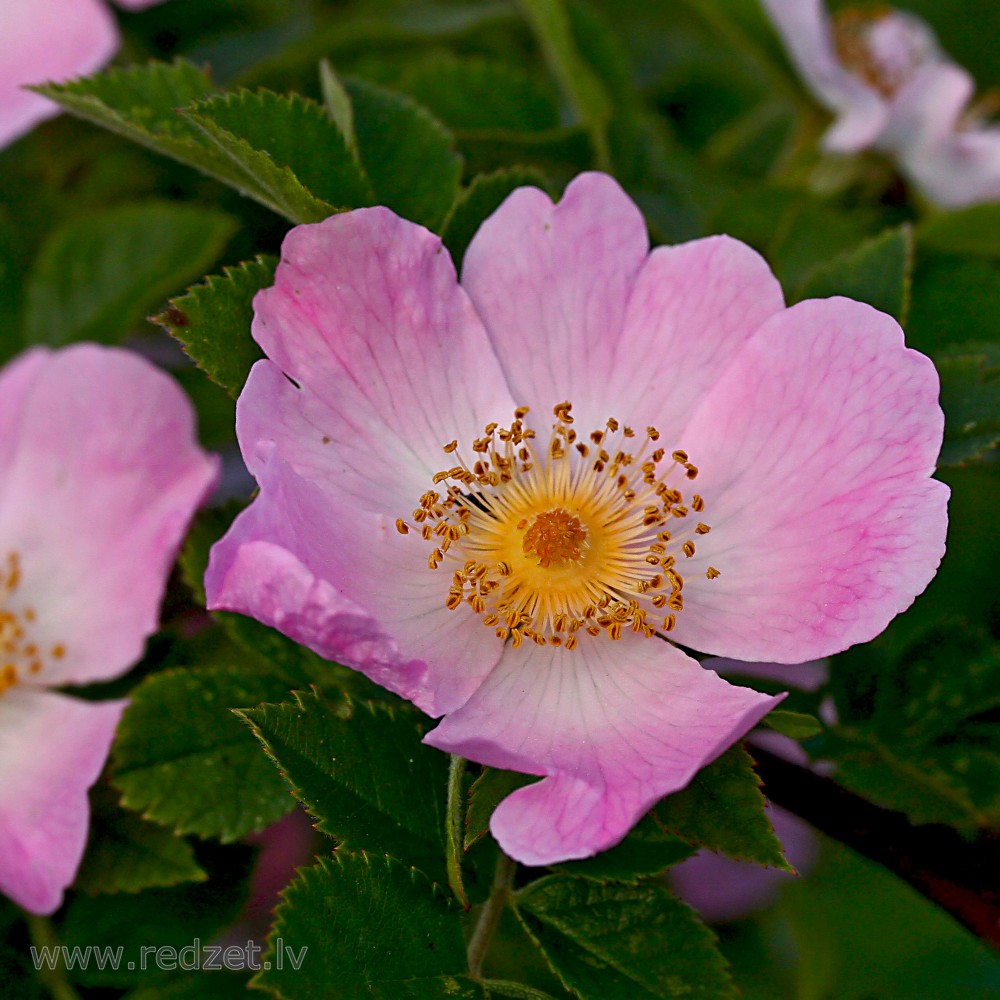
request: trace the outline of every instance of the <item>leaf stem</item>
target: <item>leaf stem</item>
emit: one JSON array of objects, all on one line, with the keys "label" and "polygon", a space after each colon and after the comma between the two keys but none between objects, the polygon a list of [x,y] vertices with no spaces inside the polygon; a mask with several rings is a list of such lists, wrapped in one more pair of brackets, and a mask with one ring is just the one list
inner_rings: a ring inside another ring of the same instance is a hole
[{"label": "leaf stem", "polygon": [[80,996],[71,985],[67,979],[61,946],[51,921],[44,917],[26,913],[25,917],[31,943],[34,949],[48,949],[49,954],[55,953],[58,957],[55,967],[51,967],[42,962],[37,969],[38,979],[48,990],[54,1000],[80,1000]]},{"label": "leaf stem", "polygon": [[447,791],[446,822],[446,865],[449,886],[460,903],[467,912],[471,908],[463,883],[461,869],[461,861],[464,850],[464,809],[463,782],[466,760],[460,756],[451,755]]},{"label": "leaf stem", "polygon": [[468,945],[468,961],[470,974],[475,977],[479,977],[493,935],[503,910],[510,900],[517,863],[499,850],[491,893],[480,912],[472,935]]}]

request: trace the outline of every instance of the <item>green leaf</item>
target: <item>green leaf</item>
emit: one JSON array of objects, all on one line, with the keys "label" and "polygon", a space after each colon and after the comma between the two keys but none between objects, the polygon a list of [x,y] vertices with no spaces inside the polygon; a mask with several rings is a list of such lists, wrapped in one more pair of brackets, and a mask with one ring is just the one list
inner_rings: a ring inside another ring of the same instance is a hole
[{"label": "green leaf", "polygon": [[271,91],[243,91],[215,96],[187,107],[184,112],[230,160],[239,188],[293,222],[317,222],[338,210],[371,205],[374,197],[371,187],[350,150],[340,129],[322,106],[297,94],[279,95]]},{"label": "green leaf", "polygon": [[979,258],[969,258],[932,251],[922,251],[917,257],[912,290],[912,302],[907,328],[907,341],[909,345],[933,356],[952,350],[954,346],[972,342],[1000,342],[1000,268],[995,261]]},{"label": "green leaf", "polygon": [[549,184],[541,172],[531,168],[513,167],[490,174],[476,176],[471,183],[461,194],[452,207],[442,227],[442,240],[451,252],[457,270],[460,270],[465,251],[482,222],[495,211],[511,192],[521,187],[532,186],[547,190]]},{"label": "green leaf", "polygon": [[586,127],[590,136],[598,166],[605,169],[610,165],[607,130],[612,116],[612,106],[610,98],[602,83],[580,54],[573,36],[571,23],[562,0],[519,0],[519,4],[538,41],[539,45],[577,120]]},{"label": "green leaf", "polygon": [[1000,443],[1000,344],[970,344],[960,346],[936,358],[936,364],[941,380],[941,404],[946,416],[944,441],[938,464],[943,467],[967,465],[982,459]]},{"label": "green leaf", "polygon": [[720,1000],[737,995],[712,933],[660,883],[635,886],[605,885],[560,874],[540,879],[519,892],[515,899],[517,915],[563,983],[583,1000],[646,1000],[683,997],[687,1000]]},{"label": "green leaf", "polygon": [[602,882],[618,882],[635,883],[644,878],[662,873],[669,867],[690,857],[696,852],[694,847],[683,840],[664,831],[651,816],[647,815],[635,826],[621,843],[591,858],[565,863],[554,867],[570,875],[580,876]]},{"label": "green leaf", "polygon": [[353,157],[358,157],[356,134],[354,128],[354,112],[349,95],[334,70],[328,59],[322,58],[319,64],[321,89],[326,110],[343,137],[346,147]]},{"label": "green leaf", "polygon": [[398,214],[436,231],[456,197],[461,173],[461,160],[454,151],[454,139],[447,129],[428,112],[410,99],[362,80],[354,80],[345,84],[354,107],[354,123],[360,157],[375,192],[377,203],[387,206]]},{"label": "green leaf", "polygon": [[217,970],[196,972],[172,978],[167,982],[153,986],[139,988],[128,993],[125,1000],[247,1000],[248,981],[246,973]]},{"label": "green leaf", "polygon": [[214,262],[236,229],[234,219],[208,207],[164,202],[143,202],[104,208],[99,214],[77,217],[55,230],[43,245],[27,283],[24,325],[26,343],[64,344],[82,339],[112,342],[120,340],[163,298],[200,274]]},{"label": "green leaf", "polygon": [[178,60],[171,64],[152,62],[145,66],[109,69],[101,73],[62,84],[50,84],[33,89],[61,105],[65,110],[153,149],[186,161],[209,152],[200,148],[200,140],[190,124],[177,114],[178,109],[213,92],[216,88],[205,71],[188,62]]},{"label": "green leaf", "polygon": [[810,714],[785,710],[776,710],[769,713],[762,721],[764,725],[790,738],[798,740],[808,739],[823,732],[824,727],[818,719]]},{"label": "green leaf", "polygon": [[103,893],[134,892],[155,887],[167,887],[186,882],[200,882],[206,879],[206,873],[196,861],[190,844],[179,838],[169,829],[147,821],[135,813],[118,807],[118,797],[108,785],[98,784],[91,792],[92,815],[87,849],[73,887],[92,895]]},{"label": "green leaf", "polygon": [[[199,852],[210,878],[205,882],[168,888],[152,888],[141,892],[99,896],[73,895],[60,915],[57,933],[66,948],[92,949],[90,962],[79,959],[69,975],[73,981],[90,986],[123,986],[148,982],[169,972],[157,964],[159,959],[169,959],[169,948],[177,959],[180,949],[185,949],[184,960],[192,964],[197,958],[200,946],[206,944],[236,918],[246,900],[246,880],[255,855],[251,848],[242,845]],[[150,948],[162,949],[153,955]],[[117,953],[117,962],[109,960]]]},{"label": "green leaf", "polygon": [[754,771],[752,758],[742,745],[736,745],[700,771],[686,788],[662,800],[653,810],[654,816],[667,831],[697,846],[703,846],[736,859],[774,867],[787,871],[794,871],[783,856],[781,845],[766,814],[766,800],[760,791],[760,780]]},{"label": "green leaf", "polygon": [[[253,984],[274,991],[287,1000],[356,1000],[361,996],[381,1000],[486,1000],[485,987],[468,978],[466,952],[458,914],[421,874],[387,857],[375,857],[339,850],[334,857],[302,871],[285,891],[264,959],[265,967]],[[300,960],[300,969],[293,968],[294,960]]]},{"label": "green leaf", "polygon": [[717,205],[707,221],[708,231],[723,232],[749,243],[765,256],[788,293],[800,287],[812,272],[838,254],[851,252],[870,235],[876,220],[872,213],[860,210],[848,213],[837,210],[821,198],[802,191],[765,186],[754,188],[742,183],[732,195]]},{"label": "green leaf", "polygon": [[1000,735],[990,718],[1000,707],[1000,645],[987,630],[958,617],[931,620],[910,640],[896,643],[889,632],[872,643],[842,655],[833,674],[835,695],[844,723],[823,737],[823,754],[837,762],[839,781],[861,794],[888,807],[904,811],[915,823],[940,822],[972,829],[1000,824]]},{"label": "green leaf", "polygon": [[[244,92],[205,100],[215,90],[204,72],[180,60],[172,65],[153,63],[148,66],[113,69],[82,80],[42,87],[37,90],[73,113],[220,180],[296,223],[318,221],[340,207],[369,203],[370,192],[338,129],[319,105],[296,96]],[[323,199],[333,192],[341,199],[331,203]],[[309,183],[317,184],[317,192],[308,190]],[[321,165],[325,155],[328,161],[324,172]]]},{"label": "green leaf", "polygon": [[519,132],[546,131],[560,126],[558,105],[554,94],[539,84],[535,78],[517,66],[479,57],[458,57],[436,53],[408,67],[399,78],[397,85],[434,114],[447,126],[460,133],[465,131],[486,132],[502,131]]},{"label": "green leaf", "polygon": [[994,257],[1000,256],[1000,203],[992,202],[948,212],[941,212],[930,216],[918,226],[916,233],[918,243],[923,247],[952,253]]},{"label": "green leaf", "polygon": [[348,848],[388,854],[421,868],[444,883],[444,798],[448,777],[448,757],[421,743],[422,725],[416,713],[367,704],[332,705],[318,693],[296,694],[296,703],[266,705],[242,713],[311,815],[319,821],[316,827]]},{"label": "green leaf", "polygon": [[889,230],[814,270],[799,288],[794,300],[842,295],[865,302],[905,323],[909,306],[913,259],[913,235],[908,225]]},{"label": "green leaf", "polygon": [[492,768],[484,766],[482,772],[476,779],[469,790],[469,803],[466,819],[465,848],[467,850],[489,833],[489,822],[494,810],[507,795],[533,781],[538,780],[536,776]]},{"label": "green leaf", "polygon": [[259,257],[254,261],[224,268],[223,275],[210,276],[181,296],[170,300],[167,309],[153,319],[183,345],[185,351],[211,379],[227,390],[232,397],[238,396],[254,363],[265,355],[249,334],[253,317],[252,300],[257,291],[273,284],[277,259],[272,257]]},{"label": "green leaf", "polygon": [[179,832],[231,841],[270,824],[292,809],[294,802],[280,776],[232,709],[287,698],[288,686],[284,679],[236,665],[194,670],[169,670],[153,675],[136,688],[121,723],[113,751],[113,782],[123,793],[123,804]]},{"label": "green leaf", "polygon": [[518,982],[489,979],[483,981],[491,1000],[555,1000],[550,994]]}]

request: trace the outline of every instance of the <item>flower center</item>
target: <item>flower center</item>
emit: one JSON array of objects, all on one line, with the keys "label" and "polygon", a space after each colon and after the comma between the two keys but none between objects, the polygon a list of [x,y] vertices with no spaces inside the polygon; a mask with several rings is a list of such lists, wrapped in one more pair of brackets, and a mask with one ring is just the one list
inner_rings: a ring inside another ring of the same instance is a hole
[{"label": "flower center", "polygon": [[57,661],[65,655],[65,645],[57,644],[47,651],[41,650],[36,643],[30,641],[29,631],[37,616],[33,608],[17,601],[17,594],[22,576],[20,556],[16,551],[8,554],[5,565],[0,565],[0,695],[26,677],[37,675],[42,670],[46,657]]},{"label": "flower center", "polygon": [[931,29],[917,17],[880,5],[869,9],[847,8],[836,13],[833,18],[834,43],[838,56],[845,67],[887,98],[893,98],[924,64],[941,59],[939,47]]},{"label": "flower center", "polygon": [[[684,451],[656,447],[660,434],[651,426],[635,448],[636,432],[613,418],[582,439],[573,427],[570,402],[556,405],[548,446],[540,449],[536,431],[524,422],[529,409],[520,407],[508,428],[491,422],[470,446],[477,459],[470,463],[457,456],[459,463],[434,475],[435,488],[422,495],[410,521],[397,519],[397,530],[404,535],[416,529],[433,547],[427,562],[432,571],[445,567],[452,572],[444,604],[453,611],[467,605],[501,638],[519,646],[524,639],[574,649],[582,636],[620,638],[626,628],[649,637],[672,630],[683,607],[683,579],[676,567],[678,559],[695,555],[695,538],[711,528],[693,516],[704,510],[704,500],[695,493],[686,500],[682,490],[699,473]],[[458,441],[443,446],[446,454],[457,455]],[[710,566],[706,574],[712,580],[720,573]]]},{"label": "flower center", "polygon": [[522,543],[522,549],[525,555],[537,557],[540,567],[548,567],[554,563],[579,562],[588,536],[587,531],[577,516],[560,507],[538,514],[525,532]]}]

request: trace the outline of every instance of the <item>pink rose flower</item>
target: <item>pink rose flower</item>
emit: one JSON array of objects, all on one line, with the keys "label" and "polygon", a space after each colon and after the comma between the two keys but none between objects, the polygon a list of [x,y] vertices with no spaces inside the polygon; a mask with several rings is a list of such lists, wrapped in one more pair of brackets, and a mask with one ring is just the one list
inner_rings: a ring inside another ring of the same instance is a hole
[{"label": "pink rose flower", "polygon": [[786,310],[778,283],[753,249],[724,236],[650,250],[642,215],[611,177],[586,173],[571,183],[557,206],[535,188],[518,189],[479,230],[465,256],[461,286],[438,237],[382,208],[361,209],[291,230],[273,286],[256,296],[253,334],[270,358],[254,366],[238,405],[236,432],[260,493],[213,551],[206,578],[210,606],[249,613],[324,655],[361,671],[442,720],[425,742],[489,765],[545,777],[504,799],[493,815],[491,830],[508,855],[535,866],[591,855],[618,842],[643,813],[748,731],[778,700],[726,682],[665,640],[743,660],[798,662],[821,657],[878,634],[929,582],[943,553],[948,489],[930,478],[943,433],[936,372],[927,358],[907,349],[892,318],[845,298],[805,302]]},{"label": "pink rose flower", "polygon": [[[113,14],[102,0],[3,0],[0,4],[0,147],[6,146],[41,121],[59,113],[58,106],[44,97],[22,88],[27,85],[57,82],[94,72],[106,64],[118,49],[120,41]],[[121,7],[132,10],[144,9],[163,0],[115,0]]]},{"label": "pink rose flower", "polygon": [[967,109],[975,86],[969,74],[946,57],[929,25],[914,15],[884,7],[868,12],[848,8],[827,19],[820,0],[762,0],[805,84],[837,119],[824,136],[823,145],[830,152],[852,153],[871,148],[891,155],[904,175],[930,200],[944,207],[958,207],[1000,198],[1000,128],[981,125]]},{"label": "pink rose flower", "polygon": [[190,517],[216,479],[217,463],[196,445],[192,407],[172,380],[135,354],[79,344],[57,352],[38,349],[23,354],[0,372],[0,774],[0,890],[26,909],[43,914],[54,912],[75,875],[84,850],[89,817],[87,791],[102,770],[125,701],[86,702],[49,689],[108,680],[121,675],[142,656],[145,639],[156,630],[164,584]]}]

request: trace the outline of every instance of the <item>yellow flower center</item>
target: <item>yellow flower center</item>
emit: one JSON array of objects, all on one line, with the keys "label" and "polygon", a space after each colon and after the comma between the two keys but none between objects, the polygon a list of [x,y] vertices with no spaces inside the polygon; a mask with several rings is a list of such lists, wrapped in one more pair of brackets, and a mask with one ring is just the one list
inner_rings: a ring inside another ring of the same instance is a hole
[{"label": "yellow flower center", "polygon": [[0,695],[26,677],[37,675],[42,670],[46,657],[57,661],[66,655],[65,645],[58,644],[46,651],[30,640],[31,625],[37,617],[33,608],[17,601],[17,594],[22,576],[20,556],[16,551],[7,555],[6,565],[0,568]]},{"label": "yellow flower center", "polygon": [[[570,402],[554,407],[555,418],[547,447],[539,449],[535,430],[524,422],[529,409],[520,407],[508,428],[491,422],[470,446],[476,459],[470,463],[458,456],[458,441],[443,446],[460,463],[434,475],[434,488],[421,496],[410,520],[397,519],[397,530],[404,535],[416,530],[433,547],[427,562],[431,570],[448,569],[451,575],[444,602],[451,611],[468,606],[500,637],[518,646],[525,640],[573,649],[583,635],[620,638],[625,628],[649,636],[671,631],[683,606],[683,579],[676,567],[678,559],[694,556],[696,536],[708,533],[710,527],[693,516],[704,511],[704,499],[695,493],[687,500],[681,491],[699,472],[681,449],[668,454],[656,444],[661,435],[650,426],[636,448],[636,432],[613,419],[582,439],[573,427]],[[720,575],[709,567],[708,578]]]}]

